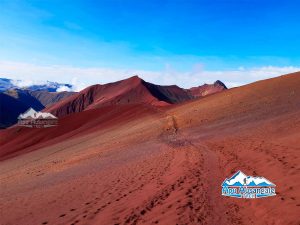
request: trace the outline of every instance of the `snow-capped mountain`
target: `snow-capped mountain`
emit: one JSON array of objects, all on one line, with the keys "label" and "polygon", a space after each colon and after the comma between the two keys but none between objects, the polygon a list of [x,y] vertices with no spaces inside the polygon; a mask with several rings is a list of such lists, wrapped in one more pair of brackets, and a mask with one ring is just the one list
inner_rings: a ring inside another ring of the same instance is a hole
[{"label": "snow-capped mountain", "polygon": [[243,172],[239,171],[238,172],[234,174],[231,178],[227,179],[223,182],[222,186],[276,186],[264,177],[254,177],[245,175]]},{"label": "snow-capped mountain", "polygon": [[32,91],[45,91],[52,92],[67,91],[71,91],[74,87],[70,84],[66,84],[48,81],[44,82],[43,81],[37,82],[28,81],[20,80],[16,80],[4,78],[0,78],[0,92],[4,92],[8,90],[15,89],[24,89]]}]

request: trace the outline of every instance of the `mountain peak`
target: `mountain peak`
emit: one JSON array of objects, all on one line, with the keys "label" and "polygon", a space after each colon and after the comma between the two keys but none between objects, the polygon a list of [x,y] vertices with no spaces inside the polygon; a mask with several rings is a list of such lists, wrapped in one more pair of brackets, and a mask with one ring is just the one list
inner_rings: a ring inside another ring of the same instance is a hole
[{"label": "mountain peak", "polygon": [[205,84],[201,86],[195,87],[193,87],[187,90],[189,91],[192,96],[197,97],[201,97],[216,93],[220,92],[227,89],[227,88],[224,83],[219,80],[218,80],[211,84]]},{"label": "mountain peak", "polygon": [[224,89],[228,89],[224,83],[219,80],[218,80],[214,82],[214,86],[220,86],[224,88]]},{"label": "mountain peak", "polygon": [[131,77],[129,78],[136,79],[142,79],[136,74]]},{"label": "mountain peak", "polygon": [[137,75],[133,75],[135,76],[132,76],[124,80],[127,80],[139,82],[144,80]]}]

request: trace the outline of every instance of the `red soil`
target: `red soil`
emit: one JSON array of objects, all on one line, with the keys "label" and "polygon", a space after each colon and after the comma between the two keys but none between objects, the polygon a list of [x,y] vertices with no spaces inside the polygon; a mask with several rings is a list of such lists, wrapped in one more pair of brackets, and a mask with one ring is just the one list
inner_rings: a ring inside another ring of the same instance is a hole
[{"label": "red soil", "polygon": [[21,127],[15,126],[5,130],[0,131],[0,145],[3,150],[0,151],[0,161],[9,158],[47,146],[57,143],[72,137],[81,136],[91,132],[104,130],[108,128],[117,127],[130,121],[138,117],[152,116],[158,110],[152,107],[142,104],[129,104],[127,105],[122,105],[108,106],[98,109],[88,110],[80,113],[76,113],[66,117],[61,118],[59,121],[59,126],[44,129]]},{"label": "red soil", "polygon": [[[300,72],[229,90],[204,98],[166,108],[157,108],[144,105],[112,106],[101,109],[88,110],[62,118],[60,127],[41,130],[12,128],[0,132],[0,141],[2,160],[0,164],[1,175],[0,200],[1,224],[239,224],[299,224],[300,190],[299,168],[300,132]],[[236,199],[221,196],[221,184],[225,178],[229,177],[238,170],[242,170],[245,174],[263,176],[276,184],[277,196],[263,199]]]}]

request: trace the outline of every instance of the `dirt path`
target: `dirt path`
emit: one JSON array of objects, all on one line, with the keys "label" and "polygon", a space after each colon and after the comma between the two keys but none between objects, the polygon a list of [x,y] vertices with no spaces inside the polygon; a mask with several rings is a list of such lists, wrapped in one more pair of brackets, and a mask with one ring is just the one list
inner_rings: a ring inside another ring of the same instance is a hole
[{"label": "dirt path", "polygon": [[[75,222],[81,224],[122,224],[221,224],[238,224],[240,221],[235,218],[232,211],[219,203],[220,197],[220,184],[218,179],[213,179],[220,173],[220,169],[217,165],[217,156],[204,145],[196,142],[180,131],[176,123],[176,117],[167,114],[166,119],[166,126],[160,137],[161,141],[164,143],[161,149],[162,154],[157,155],[157,157],[138,165],[138,172],[134,170],[131,166],[124,170],[118,176],[121,181],[115,184],[110,191],[111,195],[101,198],[95,206],[90,206],[89,212],[94,212],[87,215],[82,214],[73,218],[69,222]],[[104,202],[99,208],[99,202]],[[136,177],[131,175],[136,173]]]}]

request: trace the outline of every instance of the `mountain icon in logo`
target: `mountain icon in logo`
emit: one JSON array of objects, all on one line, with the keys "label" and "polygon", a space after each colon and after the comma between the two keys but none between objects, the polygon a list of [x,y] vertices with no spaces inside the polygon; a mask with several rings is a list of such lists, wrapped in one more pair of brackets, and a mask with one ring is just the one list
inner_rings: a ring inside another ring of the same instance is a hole
[{"label": "mountain icon in logo", "polygon": [[258,177],[246,176],[243,172],[239,171],[233,175],[230,179],[226,179],[223,183],[222,186],[245,186],[243,185],[252,186],[277,186],[275,185],[265,178],[263,177]]},{"label": "mountain icon in logo", "polygon": [[248,176],[243,173],[244,172],[238,171],[230,178],[226,178],[222,184],[222,195],[227,196],[241,198],[256,198],[272,196],[276,195],[275,190],[276,185],[271,182],[265,178],[263,177],[258,177]]}]

